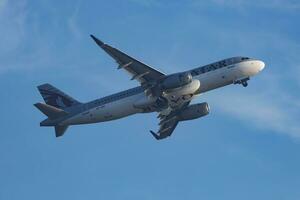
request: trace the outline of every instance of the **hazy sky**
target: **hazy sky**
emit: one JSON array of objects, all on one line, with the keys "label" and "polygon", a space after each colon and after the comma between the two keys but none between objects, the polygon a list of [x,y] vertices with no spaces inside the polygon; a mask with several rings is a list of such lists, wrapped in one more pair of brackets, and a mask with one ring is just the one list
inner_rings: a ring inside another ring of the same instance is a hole
[{"label": "hazy sky", "polygon": [[[299,200],[300,196],[300,64],[300,2],[292,0],[247,1],[239,0],[197,0],[175,1],[142,0],[91,1],[19,0],[0,0],[0,88],[1,92],[0,177],[0,200],[34,199],[115,199],[154,199],[163,200],[195,199],[220,200],[247,199]],[[116,70],[117,66],[89,37],[91,33],[140,60],[167,73],[186,70],[228,57],[241,55],[260,59],[266,62],[265,70],[250,81],[247,88],[234,85],[204,94],[194,102],[209,102],[211,109],[211,114],[202,119],[180,123],[171,138],[158,142],[149,134],[149,129],[158,130],[156,114],[140,114],[116,121],[90,125],[70,127],[63,137],[55,139],[53,128],[41,128],[38,123],[45,118],[32,104],[43,100],[35,87],[46,82],[51,83],[80,101],[84,102],[139,85],[122,70]]]}]

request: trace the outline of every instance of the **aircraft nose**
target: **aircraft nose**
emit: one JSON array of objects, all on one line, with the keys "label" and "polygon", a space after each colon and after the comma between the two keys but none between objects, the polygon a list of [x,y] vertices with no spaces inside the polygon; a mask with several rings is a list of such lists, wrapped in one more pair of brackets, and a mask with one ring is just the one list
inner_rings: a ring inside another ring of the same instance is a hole
[{"label": "aircraft nose", "polygon": [[261,71],[265,68],[265,63],[263,61],[259,60],[258,59],[257,64],[260,72]]}]

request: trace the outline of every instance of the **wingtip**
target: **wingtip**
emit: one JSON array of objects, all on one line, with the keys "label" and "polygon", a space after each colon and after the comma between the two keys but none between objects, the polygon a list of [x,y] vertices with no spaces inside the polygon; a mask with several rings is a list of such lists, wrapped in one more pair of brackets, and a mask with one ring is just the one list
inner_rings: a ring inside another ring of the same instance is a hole
[{"label": "wingtip", "polygon": [[41,84],[36,87],[39,89],[45,87],[52,86],[48,83],[43,83],[45,84]]},{"label": "wingtip", "polygon": [[156,140],[160,140],[160,136],[151,130],[150,131],[150,132]]},{"label": "wingtip", "polygon": [[103,42],[94,36],[95,35],[90,34],[90,36],[100,47],[104,45],[104,42]]},{"label": "wingtip", "polygon": [[95,40],[97,38],[92,34],[90,34],[90,37]]}]

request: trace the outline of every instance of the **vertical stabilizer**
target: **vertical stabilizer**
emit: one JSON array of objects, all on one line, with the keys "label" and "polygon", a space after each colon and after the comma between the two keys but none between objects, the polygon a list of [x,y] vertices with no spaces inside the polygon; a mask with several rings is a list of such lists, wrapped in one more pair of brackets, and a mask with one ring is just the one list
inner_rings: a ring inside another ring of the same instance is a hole
[{"label": "vertical stabilizer", "polygon": [[57,108],[63,109],[69,107],[75,106],[76,105],[81,104],[81,103],[71,97],[53,86],[47,83],[48,84],[45,84],[38,86],[38,89],[40,93],[45,101],[46,104],[53,106]]}]

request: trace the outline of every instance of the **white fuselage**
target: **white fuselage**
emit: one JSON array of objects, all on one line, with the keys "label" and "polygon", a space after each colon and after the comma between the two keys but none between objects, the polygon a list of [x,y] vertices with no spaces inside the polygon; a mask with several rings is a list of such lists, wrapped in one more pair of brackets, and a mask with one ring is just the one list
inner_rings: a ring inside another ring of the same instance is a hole
[{"label": "white fuselage", "polygon": [[[195,95],[202,93],[221,87],[231,84],[238,80],[256,75],[258,73],[264,68],[264,63],[259,60],[249,60],[241,62],[204,73],[197,75],[193,76],[193,80],[192,85],[185,86],[174,91],[168,92],[165,96],[171,104],[182,103],[177,101],[185,101],[185,98],[179,98],[186,95],[190,95],[190,99],[187,97],[186,101],[190,101]],[[60,124],[63,125],[68,125],[83,124],[101,122],[113,120],[128,116],[134,114],[143,112],[143,110],[134,105],[138,102],[148,103],[151,104],[153,100],[147,97],[144,92],[140,92],[115,101],[113,101],[97,106],[95,106],[89,109],[88,108],[84,109],[77,114],[67,119]]]}]

